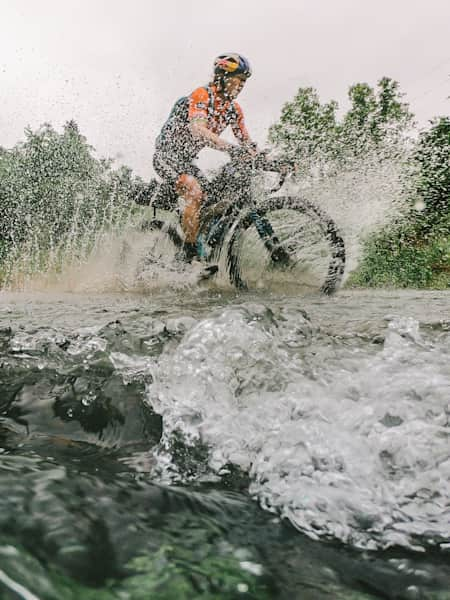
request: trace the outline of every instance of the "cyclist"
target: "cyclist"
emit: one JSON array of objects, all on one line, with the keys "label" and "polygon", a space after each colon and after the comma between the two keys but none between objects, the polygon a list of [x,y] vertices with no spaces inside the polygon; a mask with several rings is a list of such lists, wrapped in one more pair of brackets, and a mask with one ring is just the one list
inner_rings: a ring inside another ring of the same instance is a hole
[{"label": "cyclist", "polygon": [[[231,157],[238,157],[243,151],[252,154],[256,154],[256,145],[252,142],[245,125],[242,109],[235,100],[251,75],[251,70],[248,60],[240,54],[230,53],[220,55],[215,59],[213,80],[206,86],[197,88],[187,97],[180,98],[173,108],[156,141],[153,165],[156,172],[163,180],[166,187],[165,192],[183,198],[185,202],[182,218],[182,226],[185,236],[185,255],[188,262],[198,255],[197,242],[200,211],[205,195],[207,180],[200,170],[193,162],[200,150],[206,147],[229,153]],[[230,125],[238,144],[230,144],[218,136]]]}]

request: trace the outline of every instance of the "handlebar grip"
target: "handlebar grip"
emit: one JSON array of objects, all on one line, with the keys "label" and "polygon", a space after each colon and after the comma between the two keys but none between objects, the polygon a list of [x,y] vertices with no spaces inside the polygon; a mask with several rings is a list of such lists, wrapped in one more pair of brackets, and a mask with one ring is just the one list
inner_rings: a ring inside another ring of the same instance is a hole
[{"label": "handlebar grip", "polygon": [[292,161],[288,161],[284,159],[268,159],[266,153],[262,152],[257,158],[256,163],[257,167],[262,169],[265,171],[271,171],[279,173],[280,177],[277,185],[270,189],[270,193],[277,192],[284,184],[286,180],[287,176],[289,172],[286,168],[292,166],[293,167],[295,163]]}]

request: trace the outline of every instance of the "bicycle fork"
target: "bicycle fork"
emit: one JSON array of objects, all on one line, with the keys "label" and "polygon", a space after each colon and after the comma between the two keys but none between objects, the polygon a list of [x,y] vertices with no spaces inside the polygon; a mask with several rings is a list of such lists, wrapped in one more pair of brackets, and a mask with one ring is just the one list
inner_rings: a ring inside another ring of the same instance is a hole
[{"label": "bicycle fork", "polygon": [[285,266],[289,264],[290,258],[287,252],[281,247],[280,242],[268,220],[260,215],[256,210],[252,210],[249,214],[249,218],[253,223],[271,258],[274,263]]}]

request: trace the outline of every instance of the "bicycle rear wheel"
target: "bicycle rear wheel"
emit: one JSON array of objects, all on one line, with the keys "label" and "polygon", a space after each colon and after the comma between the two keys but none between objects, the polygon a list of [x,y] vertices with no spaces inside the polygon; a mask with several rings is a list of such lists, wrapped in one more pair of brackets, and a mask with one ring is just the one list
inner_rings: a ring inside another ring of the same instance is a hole
[{"label": "bicycle rear wheel", "polygon": [[295,284],[313,288],[320,288],[321,292],[328,294],[334,293],[341,283],[345,266],[345,245],[335,223],[325,212],[306,200],[296,197],[290,196],[269,198],[255,209],[245,213],[236,224],[230,239],[227,251],[227,265],[230,281],[238,288],[258,287],[278,283],[282,285]]}]

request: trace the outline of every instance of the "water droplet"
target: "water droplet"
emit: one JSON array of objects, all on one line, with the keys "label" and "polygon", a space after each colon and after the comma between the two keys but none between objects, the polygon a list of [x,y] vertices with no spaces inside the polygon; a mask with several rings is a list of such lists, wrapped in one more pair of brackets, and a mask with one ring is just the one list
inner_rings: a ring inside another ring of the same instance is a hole
[{"label": "water droplet", "polygon": [[422,200],[417,200],[414,204],[414,210],[422,212],[426,207],[425,202]]},{"label": "water droplet", "polygon": [[419,599],[421,596],[419,588],[416,586],[409,586],[406,591],[407,593],[407,598],[413,600]]},{"label": "water droplet", "polygon": [[241,560],[240,565],[242,569],[247,571],[252,574],[258,576],[262,575],[263,569],[261,564],[256,563],[249,561],[242,561]]}]

